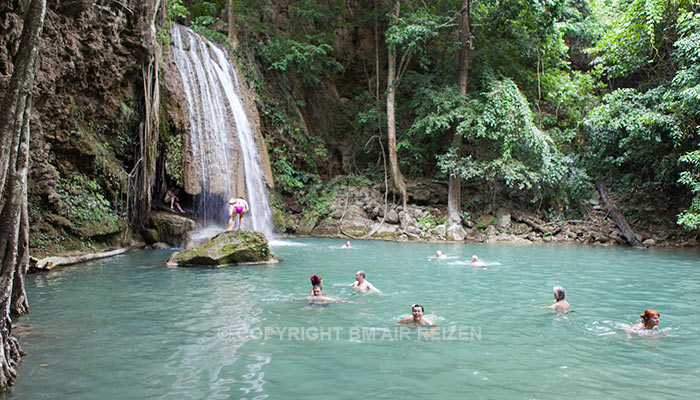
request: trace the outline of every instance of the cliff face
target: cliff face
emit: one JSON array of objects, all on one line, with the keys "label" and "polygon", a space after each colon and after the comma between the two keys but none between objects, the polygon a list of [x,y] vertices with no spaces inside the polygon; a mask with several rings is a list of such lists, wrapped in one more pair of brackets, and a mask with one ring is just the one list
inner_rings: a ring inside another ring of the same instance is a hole
[{"label": "cliff face", "polygon": [[[29,195],[30,207],[30,245],[35,253],[65,251],[107,242],[116,242],[125,227],[123,220],[124,208],[120,193],[126,191],[128,170],[133,163],[133,145],[140,112],[140,68],[138,60],[145,51],[137,28],[138,2],[74,0],[70,1],[50,1],[42,38],[32,112]],[[14,55],[22,24],[22,1],[15,1],[0,7],[0,91],[4,90],[12,72]]]},{"label": "cliff face", "polygon": [[[134,190],[134,166],[138,164],[139,129],[144,116],[142,60],[158,49],[153,31],[148,29],[147,2],[135,0],[49,0],[36,75],[32,114],[29,184],[30,244],[32,255],[38,256],[75,250],[82,251],[119,244],[127,238],[127,198]],[[184,187],[183,174],[195,178],[197,173],[182,167],[187,161],[187,113],[181,84],[166,45],[160,69],[162,98],[161,103],[156,184],[153,188],[154,206],[159,205],[167,181],[172,180]],[[0,4],[0,94],[6,88],[13,71],[13,60],[19,44],[24,12],[22,0],[14,0]],[[244,83],[241,87],[243,102],[259,146],[260,162],[266,183],[272,188],[273,180],[252,90]],[[168,43],[167,32],[163,30],[157,34],[160,40]]]}]

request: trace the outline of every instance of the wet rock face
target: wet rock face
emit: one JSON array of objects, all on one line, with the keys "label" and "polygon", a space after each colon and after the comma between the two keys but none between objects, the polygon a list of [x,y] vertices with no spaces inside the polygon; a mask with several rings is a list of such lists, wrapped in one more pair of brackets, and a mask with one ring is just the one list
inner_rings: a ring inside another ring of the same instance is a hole
[{"label": "wet rock face", "polygon": [[274,263],[278,261],[270,250],[268,243],[264,235],[258,232],[247,232],[231,231],[221,233],[215,236],[208,242],[196,248],[174,253],[166,263],[170,266],[216,266],[257,263]]},{"label": "wet rock face", "polygon": [[[49,238],[48,243],[67,237],[60,250],[71,250],[70,237],[86,237],[99,245],[105,230],[82,230],[79,234],[68,228],[70,224],[52,225],[52,219],[56,219],[71,201],[60,195],[62,182],[76,172],[99,186],[99,191],[110,203],[109,207],[114,210],[118,208],[117,200],[126,184],[127,167],[133,163],[133,145],[130,141],[137,129],[139,116],[140,58],[144,53],[143,40],[137,24],[142,3],[135,0],[109,1],[80,0],[54,1],[47,2],[47,10],[38,57],[33,98],[30,153],[29,190],[30,201],[34,206],[30,208],[30,247],[37,248],[37,237]],[[0,93],[4,93],[14,68],[14,57],[19,45],[25,1],[11,0],[0,4]]]},{"label": "wet rock face", "polygon": [[169,212],[162,211],[153,213],[151,218],[151,222],[156,230],[150,232],[153,237],[148,239],[157,242],[163,242],[174,247],[187,247],[191,240],[191,234],[196,228],[196,223],[187,217]]}]

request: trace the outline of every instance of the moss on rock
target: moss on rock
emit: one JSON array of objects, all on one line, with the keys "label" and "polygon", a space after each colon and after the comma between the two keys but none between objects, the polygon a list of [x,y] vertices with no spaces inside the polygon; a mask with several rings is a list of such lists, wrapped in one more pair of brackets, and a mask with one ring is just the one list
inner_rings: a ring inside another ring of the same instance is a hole
[{"label": "moss on rock", "polygon": [[270,250],[268,243],[264,235],[258,232],[247,232],[231,231],[221,233],[215,236],[208,242],[198,247],[174,253],[167,261],[167,265],[188,266],[217,266],[256,263],[274,263],[278,261]]}]

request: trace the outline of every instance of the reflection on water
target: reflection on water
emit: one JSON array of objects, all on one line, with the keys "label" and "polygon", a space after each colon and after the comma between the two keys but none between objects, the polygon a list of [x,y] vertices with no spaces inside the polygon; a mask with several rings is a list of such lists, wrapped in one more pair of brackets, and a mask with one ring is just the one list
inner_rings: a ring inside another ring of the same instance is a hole
[{"label": "reflection on water", "polygon": [[[15,331],[26,353],[17,383],[4,398],[147,398],[170,399],[356,398],[358,389],[368,398],[464,398],[465,391],[477,398],[594,398],[605,392],[607,398],[619,398],[637,393],[642,382],[653,382],[648,395],[670,398],[689,398],[700,382],[700,369],[695,358],[700,350],[697,304],[700,300],[699,253],[586,247],[441,244],[439,248],[452,257],[448,262],[427,261],[437,247],[431,244],[353,241],[353,251],[337,248],[338,240],[293,239],[273,243],[273,251],[284,261],[274,266],[245,266],[215,269],[163,268],[170,250],[136,251],[109,259],[59,269],[51,273],[27,277],[31,314],[16,321]],[[638,322],[640,312],[651,307],[662,313],[658,335],[629,335],[621,328]],[[331,303],[321,307],[308,304],[309,275],[318,274],[324,279],[324,294],[353,303]],[[410,316],[413,302],[425,306],[425,318],[437,324],[437,328],[394,327],[394,323]],[[565,314],[553,310],[529,308],[527,304],[546,306],[552,303],[552,286],[563,285],[574,312]],[[362,295],[347,286],[360,268],[382,294]],[[470,267],[472,253],[491,263],[487,269]]]}]

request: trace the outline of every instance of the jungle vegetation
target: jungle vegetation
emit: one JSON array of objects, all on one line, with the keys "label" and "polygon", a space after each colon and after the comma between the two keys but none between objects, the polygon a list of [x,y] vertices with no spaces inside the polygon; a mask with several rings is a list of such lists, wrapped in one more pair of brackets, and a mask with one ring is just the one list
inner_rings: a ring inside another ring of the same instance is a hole
[{"label": "jungle vegetation", "polygon": [[[380,138],[387,150],[393,185],[401,191],[401,179],[423,177],[446,180],[450,176],[499,196],[533,205],[550,217],[575,216],[599,179],[611,183],[632,214],[644,212],[643,202],[673,196],[683,203],[676,222],[689,230],[700,227],[700,152],[697,139],[700,122],[700,5],[690,0],[492,0],[450,1],[380,0],[372,1],[304,0],[292,1],[250,0],[168,1],[169,20],[186,24],[213,39],[227,43],[241,57],[258,66],[260,73],[252,76],[267,108],[262,111],[266,124],[278,134],[270,154],[281,193],[312,193],[335,172],[322,164],[340,138],[357,144],[357,155],[349,172],[372,177],[381,177],[381,147],[370,138]],[[345,103],[324,130],[310,131],[293,110],[313,107],[306,103],[331,84]],[[272,80],[286,79],[300,95],[293,99],[282,95]],[[460,80],[467,86],[461,93]]]}]

